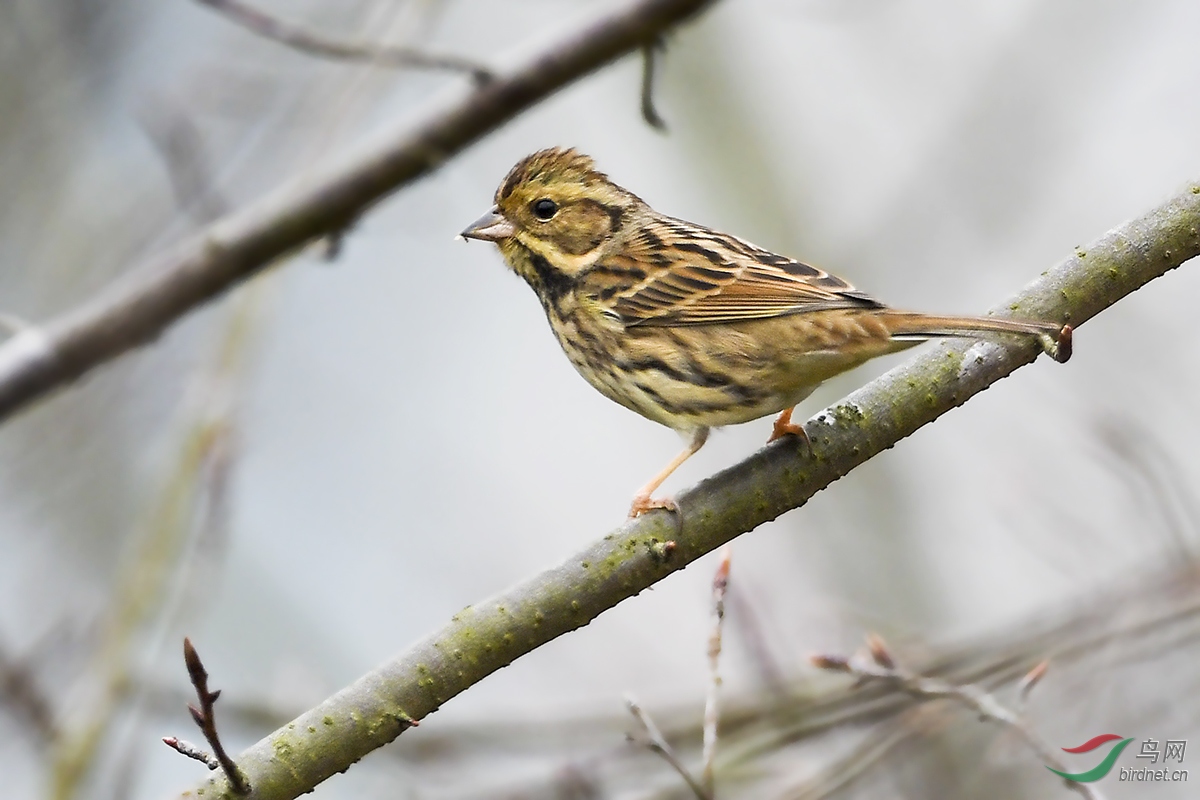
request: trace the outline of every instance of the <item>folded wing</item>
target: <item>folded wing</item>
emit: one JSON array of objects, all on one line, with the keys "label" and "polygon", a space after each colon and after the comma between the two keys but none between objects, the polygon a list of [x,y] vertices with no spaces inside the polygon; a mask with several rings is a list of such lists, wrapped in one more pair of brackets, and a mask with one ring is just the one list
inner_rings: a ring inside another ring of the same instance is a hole
[{"label": "folded wing", "polygon": [[667,220],[661,230],[640,233],[621,253],[596,265],[586,278],[587,292],[628,325],[655,326],[703,325],[775,317],[838,308],[884,308],[883,304],[839,278],[814,267],[771,253],[741,240],[677,220]]}]

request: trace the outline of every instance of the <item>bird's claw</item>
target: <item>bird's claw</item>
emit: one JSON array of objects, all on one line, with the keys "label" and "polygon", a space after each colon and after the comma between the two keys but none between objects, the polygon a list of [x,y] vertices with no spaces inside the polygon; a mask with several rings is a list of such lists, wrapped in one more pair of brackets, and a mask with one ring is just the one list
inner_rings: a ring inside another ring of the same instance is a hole
[{"label": "bird's claw", "polygon": [[667,510],[674,513],[678,512],[678,506],[674,500],[668,497],[660,498],[653,498],[648,494],[638,494],[632,501],[629,514],[629,518],[633,519],[652,510],[659,509]]},{"label": "bird's claw", "polygon": [[767,441],[767,445],[786,436],[798,436],[807,447],[811,444],[805,428],[802,424],[792,423],[791,418],[792,409],[785,409],[774,419],[773,430]]}]

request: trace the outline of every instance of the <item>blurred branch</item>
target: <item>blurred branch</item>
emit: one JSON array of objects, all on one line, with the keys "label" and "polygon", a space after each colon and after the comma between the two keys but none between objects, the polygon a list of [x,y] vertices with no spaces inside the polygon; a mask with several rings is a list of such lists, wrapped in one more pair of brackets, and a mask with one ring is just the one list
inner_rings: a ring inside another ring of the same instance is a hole
[{"label": "blurred branch", "polygon": [[923,704],[903,711],[870,731],[855,747],[823,764],[815,775],[808,776],[794,785],[790,785],[771,800],[825,800],[839,795],[867,776],[917,735],[930,735],[945,726],[946,718],[944,710],[928,704]]},{"label": "blurred branch", "polygon": [[185,427],[162,489],[157,492],[146,524],[132,539],[99,628],[100,637],[84,680],[92,686],[85,701],[74,704],[54,747],[51,796],[60,800],[72,798],[97,756],[123,700],[137,686],[130,677],[136,668],[135,654],[140,634],[153,619],[160,619],[176,605],[172,601],[188,584],[179,576],[189,574],[199,556],[189,550],[189,543],[197,548],[219,518],[224,503],[233,464],[237,381],[244,356],[250,320],[249,299],[239,304],[221,342],[216,365],[202,375],[194,394],[184,405]]},{"label": "blurred branch", "polygon": [[677,772],[698,800],[712,800],[711,789],[701,785],[690,773],[663,736],[649,715],[631,695],[626,700],[627,708],[641,727],[646,738],[642,743],[659,755]]},{"label": "blurred branch", "polygon": [[302,246],[339,232],[387,195],[434,170],[452,156],[569,83],[636,49],[662,31],[705,9],[713,0],[639,0],[560,40],[484,86],[477,86],[456,102],[433,111],[413,129],[392,134],[315,176],[308,173],[250,206],[222,218],[186,242],[157,256],[97,297],[41,326],[27,328],[0,345],[0,420],[120,354],[152,340],[177,319]]},{"label": "blurred branch", "polygon": [[661,132],[666,132],[667,128],[666,121],[658,112],[654,104],[653,91],[657,60],[659,52],[665,48],[664,40],[658,37],[644,44],[642,48],[642,63],[641,110],[644,120],[652,127]]},{"label": "blurred branch", "polygon": [[[411,718],[419,720],[483,678],[556,637],[585,625],[598,615],[741,534],[802,504],[846,473],[1035,358],[1040,349],[1036,343],[982,346],[960,341],[932,347],[875,380],[807,423],[810,450],[782,439],[679,496],[679,512],[656,512],[631,520],[567,560],[454,617],[448,625],[248,749],[238,760],[254,785],[272,787],[259,797],[293,798],[400,735]],[[1138,288],[1200,253],[1200,185],[1195,185],[1138,219],[1121,226],[1045,273],[999,309],[1031,318],[1068,320],[1076,327]],[[221,797],[228,787],[217,778],[203,788],[207,797]],[[675,545],[663,554],[666,540]]]},{"label": "blurred branch", "polygon": [[195,0],[218,11],[237,24],[260,36],[277,42],[309,55],[345,61],[363,62],[384,66],[421,68],[443,70],[469,74],[479,84],[487,83],[495,77],[489,69],[466,58],[443,54],[436,54],[415,48],[336,40],[314,32],[300,25],[277,18],[238,0]]},{"label": "blurred branch", "polygon": [[782,695],[787,694],[785,671],[781,666],[765,633],[754,598],[745,588],[746,582],[741,581],[728,590],[727,601],[736,622],[731,629],[737,634],[742,646],[746,650],[762,684],[773,692]]},{"label": "blurred branch", "polygon": [[712,585],[713,622],[708,644],[709,681],[704,714],[702,783],[709,796],[714,796],[714,765],[718,735],[719,713],[719,690],[722,682],[719,671],[726,596],[731,566],[732,546],[728,544],[722,548]]},{"label": "blurred branch", "polygon": [[707,655],[709,667],[709,682],[704,711],[702,735],[702,772],[698,782],[690,773],[667,742],[653,721],[632,696],[627,697],[627,708],[643,728],[644,738],[629,737],[643,744],[662,757],[684,780],[691,792],[700,800],[711,800],[715,797],[714,784],[714,773],[719,717],[719,692],[721,681],[719,669],[726,598],[731,564],[732,546],[727,544],[722,548],[712,583],[712,628],[708,639]]},{"label": "blurred branch", "polygon": [[[75,703],[68,724],[56,743],[53,762],[53,798],[75,797],[79,786],[106,743],[112,748],[109,733],[122,701],[133,694],[132,713],[136,716],[143,684],[130,676],[138,670],[134,653],[141,632],[155,619],[165,626],[184,608],[202,605],[184,600],[197,581],[197,567],[221,551],[219,537],[225,528],[230,483],[236,460],[237,399],[254,327],[259,322],[257,293],[243,293],[229,314],[212,363],[199,371],[182,405],[182,428],[177,452],[143,530],[132,542],[101,629],[101,637],[85,680],[95,685],[89,702]],[[183,111],[159,99],[140,108],[143,125],[162,155],[182,210],[205,221],[225,211],[224,201],[209,180],[210,171],[201,138]],[[175,740],[174,748],[192,758],[200,751],[188,743]],[[131,756],[125,760],[130,779],[139,761]]]},{"label": "blurred branch", "polygon": [[52,706],[39,685],[36,668],[26,660],[10,657],[6,648],[0,645],[0,704],[6,705],[17,711],[27,724],[21,727],[32,733],[40,745],[50,745],[58,737]]},{"label": "blurred branch", "polygon": [[164,95],[152,95],[136,109],[136,116],[147,136],[162,157],[176,202],[181,212],[193,216],[199,224],[208,224],[228,212],[229,205],[212,183],[213,168],[203,138],[187,111],[186,106]]},{"label": "blurred branch", "polygon": [[[873,634],[868,636],[865,651],[848,658],[839,656],[821,655],[813,657],[812,661],[818,668],[851,674],[864,683],[878,681],[904,692],[923,701],[949,699],[975,712],[981,720],[994,722],[1011,730],[1044,764],[1064,773],[1067,768],[1052,749],[1036,734],[1021,715],[1005,706],[991,693],[974,684],[958,684],[945,680],[923,676],[899,665],[881,638]],[[1018,686],[1019,700],[1023,703],[1033,687],[1045,675],[1047,662],[1042,661],[1023,677]],[[1100,800],[1099,792],[1088,784],[1068,780],[1066,786],[1089,800]]]},{"label": "blurred branch", "polygon": [[1191,486],[1160,440],[1141,420],[1107,418],[1096,425],[1098,437],[1116,463],[1119,479],[1139,508],[1146,504],[1146,512],[1161,517],[1162,524],[1153,526],[1153,530],[1160,532],[1170,553],[1182,563],[1196,559],[1200,535],[1200,513]]}]

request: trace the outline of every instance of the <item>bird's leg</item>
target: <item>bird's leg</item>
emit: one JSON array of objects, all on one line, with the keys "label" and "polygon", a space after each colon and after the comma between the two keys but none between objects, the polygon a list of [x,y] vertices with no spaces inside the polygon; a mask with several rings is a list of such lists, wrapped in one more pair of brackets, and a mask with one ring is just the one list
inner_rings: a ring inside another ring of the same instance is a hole
[{"label": "bird's leg", "polygon": [[653,499],[651,496],[672,473],[703,446],[709,434],[709,428],[703,427],[696,430],[688,446],[682,451],[662,470],[657,474],[635,494],[631,506],[629,516],[633,518],[654,509],[660,508],[675,511],[679,509],[672,498]]},{"label": "bird's leg", "polygon": [[782,410],[774,421],[773,431],[767,441],[768,444],[787,435],[794,435],[800,437],[806,446],[810,444],[806,431],[802,424],[795,424],[790,420],[795,407]]}]

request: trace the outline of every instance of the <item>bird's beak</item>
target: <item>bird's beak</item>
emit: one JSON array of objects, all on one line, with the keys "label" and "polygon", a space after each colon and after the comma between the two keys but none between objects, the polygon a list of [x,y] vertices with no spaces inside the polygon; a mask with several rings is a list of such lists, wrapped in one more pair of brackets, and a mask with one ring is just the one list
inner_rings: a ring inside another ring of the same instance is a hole
[{"label": "bird's beak", "polygon": [[501,215],[498,206],[493,206],[489,211],[461,232],[459,236],[464,239],[469,238],[495,242],[512,237],[515,233],[515,229],[511,222]]}]

